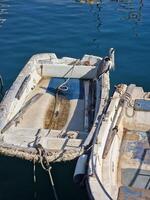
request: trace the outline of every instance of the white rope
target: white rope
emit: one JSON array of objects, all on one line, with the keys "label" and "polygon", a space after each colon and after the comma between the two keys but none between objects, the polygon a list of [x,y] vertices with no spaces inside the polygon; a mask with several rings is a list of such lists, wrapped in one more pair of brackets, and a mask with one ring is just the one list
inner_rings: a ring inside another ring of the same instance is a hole
[{"label": "white rope", "polygon": [[[36,176],[36,163],[34,158],[33,163],[33,175],[34,185],[35,185],[37,181]],[[34,199],[37,199],[37,193],[35,188],[34,191]]]},{"label": "white rope", "polygon": [[35,158],[33,161],[33,173],[34,177],[33,175],[34,179],[34,183],[36,183],[37,179],[36,181],[36,175],[35,171],[36,171]]},{"label": "white rope", "polygon": [[[43,169],[48,172],[50,182],[52,186],[53,191],[55,199],[56,200],[58,200],[58,196],[56,191],[53,179],[51,172],[52,167],[50,166],[48,161],[46,157],[47,156],[42,155],[42,150],[39,148],[37,148],[39,152],[40,163]],[[47,164],[46,168],[43,162],[44,158],[46,162],[46,166]]]},{"label": "white rope", "polygon": [[51,172],[51,167],[49,165],[48,172],[51,184],[53,189],[54,195],[56,200],[58,200],[58,195],[57,195],[54,183],[53,178]]},{"label": "white rope", "polygon": [[60,91],[66,92],[66,90],[67,92],[69,88],[68,88],[67,84],[71,78],[74,70],[75,66],[79,60],[78,58],[73,65],[71,70],[71,74],[70,77],[68,77],[66,81],[59,86],[58,87],[57,89]]}]

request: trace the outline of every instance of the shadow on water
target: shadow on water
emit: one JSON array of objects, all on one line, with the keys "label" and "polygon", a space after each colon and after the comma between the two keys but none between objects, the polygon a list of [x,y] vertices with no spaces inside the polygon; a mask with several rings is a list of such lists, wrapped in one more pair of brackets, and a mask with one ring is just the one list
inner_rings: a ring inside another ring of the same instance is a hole
[{"label": "shadow on water", "polygon": [[[1,176],[0,183],[0,200],[11,200],[9,199],[18,200],[54,200],[53,192],[52,188],[50,184],[48,175],[41,167],[41,166],[36,164],[36,183],[34,183],[33,176],[33,162],[25,161],[14,158],[10,158],[1,156],[0,159],[0,178]],[[77,199],[86,200],[87,198],[85,190],[80,188],[72,182],[74,168],[76,161],[69,161],[71,162],[58,163],[52,164],[52,175],[54,180],[55,186],[59,200],[70,199],[75,200]]]}]

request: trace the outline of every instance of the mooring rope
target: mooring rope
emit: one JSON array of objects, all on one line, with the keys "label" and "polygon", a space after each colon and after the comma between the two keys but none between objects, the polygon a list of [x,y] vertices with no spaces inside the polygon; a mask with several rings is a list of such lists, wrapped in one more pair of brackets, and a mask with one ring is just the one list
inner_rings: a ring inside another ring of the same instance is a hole
[{"label": "mooring rope", "polygon": [[68,91],[69,88],[68,88],[67,84],[70,80],[72,76],[75,66],[79,61],[79,59],[77,59],[74,63],[71,69],[71,72],[70,77],[67,78],[62,84],[58,86],[57,90],[60,91],[64,92]]},{"label": "mooring rope", "polygon": [[39,154],[40,163],[43,169],[47,172],[48,172],[50,182],[52,186],[53,191],[55,199],[56,200],[58,200],[58,196],[56,191],[53,179],[51,171],[52,167],[51,167],[45,154],[45,151],[43,147],[39,144],[36,146],[36,148]]},{"label": "mooring rope", "polygon": [[36,183],[36,172],[35,174],[36,168],[36,163],[34,158],[33,163],[33,173],[34,177],[33,175],[34,183]]},{"label": "mooring rope", "polygon": [[[125,113],[127,117],[132,118],[135,114],[134,106],[131,101],[132,101],[132,99],[131,94],[130,94],[127,92],[125,92],[122,98],[122,100],[123,100],[127,103],[127,107],[125,107]],[[130,115],[128,111],[129,111],[129,108],[133,109],[132,110],[132,112]]]},{"label": "mooring rope", "polygon": [[[33,163],[33,175],[34,185],[35,185],[37,181],[36,176],[36,162],[34,158]],[[34,199],[37,199],[37,195],[36,188],[34,188]]]}]

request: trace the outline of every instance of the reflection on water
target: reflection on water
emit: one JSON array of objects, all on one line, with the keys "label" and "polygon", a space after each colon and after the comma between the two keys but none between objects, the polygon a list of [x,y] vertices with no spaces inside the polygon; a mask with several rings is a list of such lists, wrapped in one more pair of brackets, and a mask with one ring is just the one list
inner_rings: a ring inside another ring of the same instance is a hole
[{"label": "reflection on water", "polygon": [[[93,5],[89,4],[91,5],[89,5],[90,11],[94,17],[95,25],[96,23],[96,28],[97,32],[99,32],[100,34],[102,23],[102,13],[101,11],[102,7],[102,3],[101,5],[100,1],[95,4]],[[94,37],[92,41],[95,46],[99,48],[100,46],[99,38],[98,37]]]},{"label": "reflection on water", "polygon": [[102,24],[101,14],[102,4],[101,5],[99,1],[99,4],[98,2],[94,5],[89,5],[90,7],[90,11],[93,15],[95,17],[96,25],[97,30],[100,31],[100,28]]},{"label": "reflection on water", "polygon": [[120,14],[121,12],[121,20],[126,21],[128,21],[132,23],[133,27],[133,32],[135,36],[138,36],[138,24],[141,22],[142,14],[143,0],[135,0],[137,1],[133,0],[112,0],[110,1],[116,2],[118,6],[117,10]]},{"label": "reflection on water", "polygon": [[8,12],[8,9],[9,5],[8,4],[9,0],[1,0],[0,3],[0,27],[2,27],[2,25],[6,20],[6,16]]},{"label": "reflection on water", "polygon": [[[109,0],[112,2],[116,2],[118,4],[118,8],[117,10],[122,12],[126,12],[127,14],[126,19],[131,20],[135,22],[139,22],[141,20],[141,16],[143,4],[143,0]],[[103,3],[103,5],[107,5],[111,2],[108,1],[100,0],[74,0],[77,2],[90,4],[94,4],[99,5]]]},{"label": "reflection on water", "polygon": [[135,0],[110,0],[118,3],[118,11],[125,12],[127,13],[126,19],[133,20],[131,21],[139,22],[141,20],[141,16],[143,4],[143,0],[133,1]]},{"label": "reflection on water", "polygon": [[[101,13],[102,5],[102,0],[75,0],[75,2],[82,3],[86,3],[89,7],[89,11],[92,15],[92,18],[94,18],[94,24],[96,25],[95,27],[98,33],[99,31],[100,33],[102,22],[102,11]],[[99,38],[98,37],[94,37],[94,39],[93,37],[90,43],[90,45],[95,45],[97,47],[95,48],[100,47],[99,40]],[[92,44],[91,43],[92,41]]]},{"label": "reflection on water", "polygon": [[[105,8],[111,4],[111,9],[116,9],[115,10],[120,20],[124,22],[130,23],[132,26],[132,31],[135,36],[138,36],[138,26],[140,23],[142,18],[142,14],[143,0],[105,0],[107,1],[101,0],[74,0],[77,2],[82,3],[86,3],[88,4],[90,8],[90,12],[94,15],[96,23],[96,27],[99,32],[102,24],[102,18],[105,17],[102,11],[102,7],[104,11],[105,9]],[[111,15],[111,13],[107,13],[110,15]],[[112,10],[113,13],[114,10]],[[96,39],[92,40],[95,41],[95,40]]]}]

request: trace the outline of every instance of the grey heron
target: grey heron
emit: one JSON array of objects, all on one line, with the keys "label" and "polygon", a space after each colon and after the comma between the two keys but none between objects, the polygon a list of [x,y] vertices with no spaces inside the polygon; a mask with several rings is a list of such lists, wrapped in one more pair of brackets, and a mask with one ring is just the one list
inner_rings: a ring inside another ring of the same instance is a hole
[{"label": "grey heron", "polygon": [[99,66],[98,69],[97,76],[99,77],[103,74],[108,72],[110,69],[114,69],[115,65],[115,57],[114,59],[115,50],[114,48],[110,48],[109,53],[109,55],[104,57],[101,61]]}]

